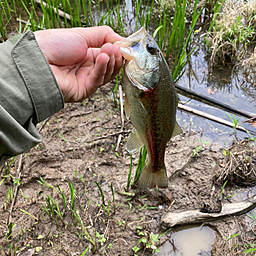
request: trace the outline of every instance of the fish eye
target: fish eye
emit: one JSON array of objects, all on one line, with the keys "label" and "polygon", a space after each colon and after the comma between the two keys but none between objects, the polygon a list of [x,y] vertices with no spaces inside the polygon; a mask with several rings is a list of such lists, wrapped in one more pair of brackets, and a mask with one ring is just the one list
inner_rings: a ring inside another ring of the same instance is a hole
[{"label": "fish eye", "polygon": [[151,44],[147,44],[146,47],[147,51],[151,54],[153,54],[157,51],[156,50],[155,46]]}]

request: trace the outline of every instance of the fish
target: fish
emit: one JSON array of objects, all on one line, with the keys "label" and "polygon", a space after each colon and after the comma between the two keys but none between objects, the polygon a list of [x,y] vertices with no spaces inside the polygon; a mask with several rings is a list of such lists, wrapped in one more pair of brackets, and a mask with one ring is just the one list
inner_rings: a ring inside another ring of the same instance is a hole
[{"label": "fish", "polygon": [[142,28],[122,41],[116,42],[120,47],[121,53],[125,60],[123,82],[124,80],[125,104],[125,113],[127,118],[130,119],[135,129],[131,134],[126,144],[127,151],[131,154],[135,152],[145,145],[148,153],[148,160],[138,180],[138,188],[143,190],[156,187],[163,188],[168,188],[168,181],[164,159],[165,157],[166,145],[170,138],[183,132],[182,131],[176,120],[176,112],[178,100],[171,74],[167,63],[162,53],[157,44],[143,26]]}]

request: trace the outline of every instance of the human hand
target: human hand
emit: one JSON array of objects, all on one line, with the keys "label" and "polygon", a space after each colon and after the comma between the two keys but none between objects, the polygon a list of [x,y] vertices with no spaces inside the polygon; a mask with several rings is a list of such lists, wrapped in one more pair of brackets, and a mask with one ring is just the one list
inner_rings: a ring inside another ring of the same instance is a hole
[{"label": "human hand", "polygon": [[119,46],[111,43],[124,39],[107,26],[100,26],[98,27],[63,29],[53,29],[37,31],[34,33],[37,41],[51,68],[63,95],[65,102],[72,102],[81,101],[90,96],[101,86],[113,79],[120,69],[123,63],[123,59],[119,50]]}]

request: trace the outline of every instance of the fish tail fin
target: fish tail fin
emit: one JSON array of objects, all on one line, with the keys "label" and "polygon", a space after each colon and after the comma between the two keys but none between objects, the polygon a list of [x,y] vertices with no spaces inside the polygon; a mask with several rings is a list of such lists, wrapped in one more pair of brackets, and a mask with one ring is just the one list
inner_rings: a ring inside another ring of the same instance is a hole
[{"label": "fish tail fin", "polygon": [[162,188],[167,188],[168,186],[168,181],[167,177],[166,170],[165,166],[162,168],[156,171],[153,171],[151,165],[146,165],[142,171],[138,183],[138,188],[143,190],[149,188],[153,188],[157,186],[157,187]]}]

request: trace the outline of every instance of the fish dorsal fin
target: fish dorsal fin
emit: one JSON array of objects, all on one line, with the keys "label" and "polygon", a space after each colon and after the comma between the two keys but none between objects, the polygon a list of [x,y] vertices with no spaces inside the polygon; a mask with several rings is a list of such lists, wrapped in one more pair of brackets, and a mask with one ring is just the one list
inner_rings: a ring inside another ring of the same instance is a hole
[{"label": "fish dorsal fin", "polygon": [[136,131],[135,129],[130,135],[126,144],[126,149],[130,154],[134,153],[138,150],[144,145],[139,136],[137,132]]},{"label": "fish dorsal fin", "polygon": [[178,124],[176,120],[173,132],[171,137],[173,137],[177,135],[182,133],[183,132],[179,125]]},{"label": "fish dorsal fin", "polygon": [[130,117],[130,107],[126,94],[125,96],[125,102],[124,106],[125,108],[125,114],[127,119],[131,118]]}]

